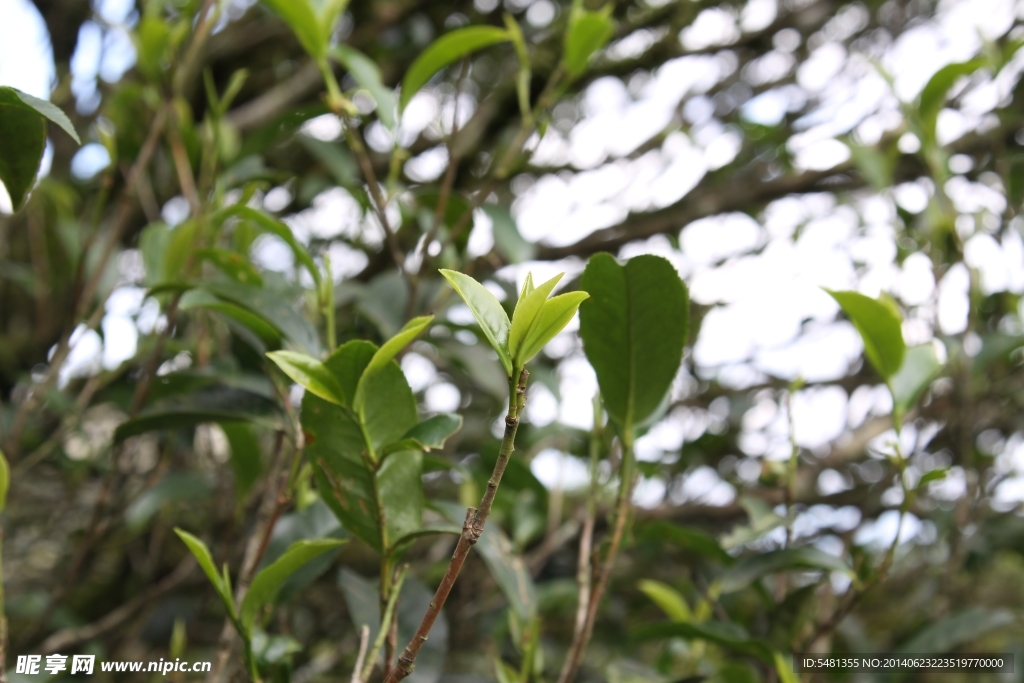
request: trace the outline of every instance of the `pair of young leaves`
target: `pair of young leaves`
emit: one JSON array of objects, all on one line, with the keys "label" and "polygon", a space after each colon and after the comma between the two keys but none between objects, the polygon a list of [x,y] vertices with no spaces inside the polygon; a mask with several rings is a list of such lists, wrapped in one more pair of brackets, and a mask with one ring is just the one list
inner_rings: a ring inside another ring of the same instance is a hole
[{"label": "pair of young leaves", "polygon": [[575,314],[581,303],[589,297],[588,293],[580,291],[567,293],[548,298],[552,291],[564,274],[559,274],[538,286],[533,284],[532,274],[528,274],[511,320],[495,296],[485,287],[468,275],[450,270],[441,270],[442,274],[465,301],[489,342],[496,351],[508,378],[516,378],[520,370],[550,341],[565,327]]}]

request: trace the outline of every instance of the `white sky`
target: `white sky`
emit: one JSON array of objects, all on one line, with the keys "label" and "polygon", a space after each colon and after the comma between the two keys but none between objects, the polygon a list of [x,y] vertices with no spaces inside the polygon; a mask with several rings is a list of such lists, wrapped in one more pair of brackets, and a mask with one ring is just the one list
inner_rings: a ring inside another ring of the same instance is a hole
[{"label": "white sky", "polygon": [[[682,228],[679,252],[663,236],[625,247],[619,256],[658,252],[671,260],[686,279],[696,302],[712,306],[692,352],[698,375],[740,389],[772,377],[820,381],[841,378],[862,358],[862,342],[821,287],[892,293],[908,313],[903,332],[909,343],[929,343],[937,333],[959,335],[966,325],[968,271],[954,266],[938,282],[923,254],[896,263],[895,206],[921,211],[935,188],[922,179],[876,195],[866,191],[844,206],[827,193],[774,201],[756,220],[741,214],[709,217]],[[556,245],[571,243],[628,215],[671,205],[691,191],[706,173],[730,162],[739,150],[740,135],[715,118],[713,105],[703,94],[737,68],[725,50],[716,55],[685,56],[667,62],[644,80],[597,79],[582,96],[582,118],[569,129],[551,126],[543,140],[534,139],[536,164],[572,169],[534,179],[516,178],[512,211],[525,238]],[[910,29],[877,55],[848,54],[840,42],[864,25],[865,11],[856,5],[835,16],[815,39],[810,58],[798,67],[795,84],[770,88],[741,109],[748,120],[769,124],[813,101],[789,145],[799,168],[824,170],[847,160],[850,152],[835,137],[851,132],[866,145],[902,124],[898,101],[868,58],[878,59],[895,78],[896,94],[909,101],[942,64],[974,56],[986,40],[1021,31],[1024,0],[941,0],[936,18]],[[1005,201],[997,178],[984,177],[977,183],[956,175],[945,188],[961,215],[956,226],[966,244],[966,265],[979,271],[984,292],[1024,292],[1024,222],[1002,226]],[[85,331],[62,373],[67,377],[117,365],[135,354],[138,333],[160,324],[157,311],[127,279],[108,302],[103,338]],[[0,0],[0,82],[46,98],[53,74],[44,27],[28,0]],[[130,0],[106,0],[99,5],[106,28],[87,23],[73,65],[73,87],[80,110],[95,107],[95,78],[116,81],[135,59],[125,28],[132,21]],[[849,397],[838,387],[810,387],[793,398],[797,443],[819,450],[888,408],[884,388],[866,389]],[[596,381],[572,335],[575,325],[548,346],[548,355],[560,358],[561,403],[539,390],[529,418],[587,428]],[[1015,85],[1024,66],[1024,50],[1000,73],[973,80],[957,108],[942,111],[938,133],[945,144],[990,124],[992,113]],[[358,216],[358,207],[344,188],[332,188],[318,197],[311,208],[286,219],[300,239],[360,234],[369,242],[380,242],[376,220]],[[754,474],[758,458],[782,458],[788,453],[788,417],[777,396],[764,395],[745,416],[737,472]],[[678,39],[690,48],[725,44],[770,22],[777,11],[775,0],[751,0],[738,18],[720,9],[705,10]],[[723,413],[687,409],[675,411],[637,445],[642,460],[673,457],[684,443],[720,426]],[[645,481],[636,494],[639,505],[696,500],[730,503],[735,493],[710,469],[679,482]],[[422,131],[439,141],[456,108],[444,89],[425,89],[412,100],[398,135],[406,143]],[[409,357],[403,367],[432,410],[451,409],[459,405],[458,390],[434,372],[424,357]],[[772,84],[794,69],[792,36],[781,32],[772,51],[742,72],[751,84]],[[534,460],[534,472],[546,485],[576,486],[581,476],[580,462],[551,449]],[[420,182],[438,177],[447,159],[441,146],[408,161],[407,174]],[[507,268],[498,275],[521,283],[528,269],[546,277],[562,269],[577,274],[584,264],[573,261],[558,264],[536,263]],[[1024,500],[1024,457],[1006,458],[1006,470],[1015,474],[1001,489],[1005,505]],[[660,146],[634,159],[624,158],[670,124],[682,103],[688,130],[671,133]],[[338,243],[330,252],[339,278],[359,272],[364,256]],[[608,58],[623,58],[646,49],[657,36],[648,30],[623,39],[609,51]],[[256,256],[267,268],[291,270],[290,252],[264,239]],[[75,174],[86,178],[108,162],[97,145],[86,145],[75,161]],[[470,251],[483,254],[493,245],[489,221],[481,218],[472,233]],[[338,137],[336,121],[321,119],[303,129],[316,137]],[[376,124],[367,132],[368,143],[379,149],[391,147],[392,135]],[[263,199],[268,210],[288,205],[288,190],[279,187]],[[528,21],[540,26],[552,20],[551,8],[540,1]],[[835,472],[820,479],[819,490],[842,490],[842,475]],[[674,390],[678,398],[693,390],[695,378],[681,375]],[[460,119],[469,116],[477,100],[470,91],[459,102]],[[878,522],[876,538],[895,532],[895,519]],[[183,219],[178,201],[163,210],[170,223]],[[950,165],[959,174],[970,169],[965,157]],[[1022,440],[1004,445],[1006,452],[1023,453]],[[911,525],[904,539],[925,527]]]}]

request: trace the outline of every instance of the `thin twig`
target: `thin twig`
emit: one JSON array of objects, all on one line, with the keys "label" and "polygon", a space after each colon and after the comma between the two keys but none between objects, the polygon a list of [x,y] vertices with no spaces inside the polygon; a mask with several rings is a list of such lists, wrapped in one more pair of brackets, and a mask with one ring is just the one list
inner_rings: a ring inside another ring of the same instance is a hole
[{"label": "thin twig", "polygon": [[470,551],[482,534],[503,474],[514,449],[514,440],[525,401],[525,391],[529,373],[524,368],[516,380],[510,378],[510,393],[509,408],[505,420],[505,432],[494,469],[478,508],[468,508],[462,531],[451,561],[419,626],[397,663],[385,679],[385,683],[397,683],[410,675],[413,669],[415,660],[449,595]]},{"label": "thin twig", "polygon": [[360,643],[358,652],[352,675],[350,679],[351,683],[363,683],[365,679],[361,674],[366,656],[369,643],[370,627],[364,624],[360,630]]},{"label": "thin twig", "polygon": [[397,577],[393,584],[388,602],[380,624],[379,630],[372,649],[360,675],[362,681],[368,680],[386,638],[392,631],[392,626],[397,626],[397,618],[395,614],[400,592],[410,565],[406,564],[400,568]]}]

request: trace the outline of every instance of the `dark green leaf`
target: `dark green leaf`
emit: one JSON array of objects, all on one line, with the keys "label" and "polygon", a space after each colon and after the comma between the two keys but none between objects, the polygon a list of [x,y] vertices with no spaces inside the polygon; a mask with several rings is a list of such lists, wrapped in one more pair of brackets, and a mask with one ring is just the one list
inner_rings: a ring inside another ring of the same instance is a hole
[{"label": "dark green leaf", "polygon": [[81,144],[80,139],[71,122],[63,111],[49,101],[40,99],[12,87],[4,86],[0,88],[0,102],[6,101],[8,93],[13,93],[22,103],[50,121],[56,124],[78,143]]},{"label": "dark green leaf", "polygon": [[302,313],[289,298],[275,291],[264,288],[253,287],[230,281],[205,283],[204,288],[219,297],[235,303],[257,314],[294,342],[308,354],[315,357],[320,355],[321,349],[319,339],[315,329]]},{"label": "dark green leaf", "polygon": [[636,587],[658,606],[672,620],[678,622],[688,622],[693,620],[693,614],[683,595],[670,586],[661,582],[652,580],[641,580]]},{"label": "dark green leaf", "polygon": [[520,553],[516,552],[504,531],[497,524],[491,524],[486,526],[475,547],[487,565],[493,577],[508,600],[511,607],[524,622],[535,615],[537,607],[536,589],[531,575]]},{"label": "dark green leaf", "polygon": [[196,559],[202,570],[215,589],[228,611],[230,615],[234,616],[234,605],[229,586],[217,570],[209,550],[201,540],[193,535],[179,528],[174,528],[175,532],[186,545]]},{"label": "dark green leaf", "polygon": [[320,162],[339,184],[345,187],[352,187],[356,185],[360,176],[356,163],[347,149],[338,143],[320,140],[300,133],[296,138],[304,148]]},{"label": "dark green leaf", "polygon": [[166,408],[154,408],[119,425],[115,431],[114,444],[119,443],[127,438],[151,431],[183,428],[211,422],[248,422],[265,425],[270,428],[281,427],[277,420],[272,417],[266,417],[240,411],[206,409],[198,410],[180,407]]},{"label": "dark green leaf", "polygon": [[424,500],[422,477],[422,453],[418,451],[403,451],[395,454],[383,461],[376,475],[377,484],[384,521],[383,547],[385,552],[389,554],[393,552],[399,540],[421,529]]},{"label": "dark green leaf", "polygon": [[645,525],[644,529],[647,534],[662,538],[727,566],[734,563],[735,559],[722,548],[713,536],[701,531],[684,527],[664,521],[658,521]]},{"label": "dark green leaf", "polygon": [[332,52],[335,57],[350,73],[359,85],[366,89],[377,103],[377,115],[383,125],[389,129],[394,129],[396,121],[397,107],[393,91],[383,84],[380,70],[376,63],[360,51],[345,45],[337,45]]},{"label": "dark green leaf", "polygon": [[427,452],[431,450],[443,448],[445,441],[462,427],[462,417],[456,414],[442,413],[420,423],[407,432],[398,442],[386,446],[381,453],[382,458],[391,453],[406,450],[419,450]]},{"label": "dark green leaf", "polygon": [[320,361],[300,353],[288,351],[276,351],[266,354],[287,376],[317,396],[340,406],[347,406],[347,400],[340,385],[332,372]]},{"label": "dark green leaf", "polygon": [[497,353],[506,373],[510,377],[513,371],[509,346],[510,322],[507,314],[495,296],[485,287],[470,276],[454,271],[442,269],[441,273],[450,283],[467,305],[490,343]]},{"label": "dark green leaf", "polygon": [[645,255],[632,258],[623,268],[610,254],[598,254],[591,258],[581,278],[580,288],[591,296],[580,308],[580,332],[587,357],[596,372],[605,409],[624,433],[628,433],[657,409],[669,389],[679,367],[688,331],[689,304],[687,290],[671,263],[659,256]]},{"label": "dark green leaf", "polygon": [[738,652],[756,657],[769,664],[774,664],[774,652],[766,643],[752,638],[740,625],[734,623],[716,622],[697,623],[687,622],[667,622],[642,627],[633,632],[634,638],[641,640],[650,640],[677,637],[693,640],[704,640],[733,650]]},{"label": "dark green leaf", "polygon": [[900,368],[889,380],[889,384],[893,398],[893,409],[894,419],[898,422],[912,409],[923,392],[929,385],[942,366],[938,358],[934,344],[929,343],[911,347],[906,349]]},{"label": "dark green leaf", "polygon": [[899,369],[903,361],[905,346],[902,335],[900,318],[893,305],[887,302],[873,299],[857,292],[826,290],[839,304],[861,335],[865,348],[865,353],[872,364],[882,377],[888,381]]},{"label": "dark green leaf", "polygon": [[225,422],[220,425],[226,436],[231,451],[230,462],[234,475],[237,495],[239,499],[243,499],[261,474],[262,469],[259,442],[250,425],[237,422]]},{"label": "dark green leaf", "polygon": [[440,70],[457,60],[475,51],[500,42],[508,41],[510,37],[506,30],[490,26],[470,26],[457,29],[439,38],[422,52],[408,69],[402,83],[399,105],[400,111],[404,109],[413,96]]},{"label": "dark green leaf", "polygon": [[179,301],[179,309],[184,310],[202,308],[223,314],[253,332],[266,344],[276,344],[280,342],[282,334],[277,328],[270,324],[260,316],[239,305],[223,300],[204,290],[197,289],[186,292]]},{"label": "dark green leaf", "polygon": [[953,614],[938,622],[930,623],[899,647],[897,651],[907,653],[947,653],[956,648],[976,641],[989,632],[1013,623],[1017,620],[1011,611],[1002,609],[995,610],[978,607],[972,607]]},{"label": "dark green leaf", "polygon": [[453,525],[446,525],[440,524],[423,526],[402,536],[397,538],[392,544],[392,552],[398,552],[404,549],[407,545],[420,538],[429,536],[442,534],[453,535],[460,535],[462,531],[460,527]]},{"label": "dark green leaf", "polygon": [[576,78],[585,72],[593,55],[607,44],[614,32],[615,25],[611,15],[614,3],[609,3],[600,10],[593,12],[580,10],[574,11],[571,17],[565,39],[563,62],[570,77]]},{"label": "dark green leaf", "polygon": [[344,544],[347,541],[337,539],[300,540],[294,544],[278,559],[256,575],[243,600],[240,611],[240,622],[250,634],[258,612],[263,606],[273,603],[280,588],[289,577],[309,561],[328,551],[333,550]]},{"label": "dark green leaf", "polygon": [[186,279],[193,265],[195,246],[198,240],[199,222],[189,219],[177,225],[170,229],[162,258],[161,272],[167,277],[165,281],[178,282]]},{"label": "dark green leaf", "polygon": [[3,148],[0,154],[0,179],[7,189],[14,211],[18,211],[23,204],[26,196],[35,182],[46,141],[46,126],[45,119],[24,103],[13,88],[0,87],[0,140],[3,140]]},{"label": "dark green leaf", "polygon": [[801,547],[767,552],[742,559],[725,572],[721,579],[721,589],[724,594],[740,590],[766,575],[791,570],[817,569],[841,572],[853,578],[854,572],[842,559],[811,547]]},{"label": "dark green leaf", "polygon": [[158,483],[147,490],[141,495],[125,510],[124,517],[126,525],[132,529],[141,529],[149,520],[156,513],[165,505],[179,502],[199,500],[208,497],[212,490],[210,484],[203,478],[192,472],[182,471],[168,473]]},{"label": "dark green leaf", "polygon": [[[229,217],[234,216],[253,222],[261,229],[276,235],[286,242],[293,252],[297,260],[307,269],[319,289],[321,282],[321,273],[307,250],[296,239],[290,228],[285,224],[260,211],[244,205],[235,204],[220,211],[215,215],[215,220],[223,220]],[[288,3],[292,0],[282,0]]]}]

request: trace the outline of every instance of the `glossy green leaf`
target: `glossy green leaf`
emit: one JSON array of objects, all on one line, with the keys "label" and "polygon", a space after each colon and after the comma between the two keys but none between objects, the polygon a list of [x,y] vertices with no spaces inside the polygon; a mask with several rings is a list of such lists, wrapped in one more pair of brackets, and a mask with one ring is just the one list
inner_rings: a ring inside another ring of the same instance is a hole
[{"label": "glossy green leaf", "polygon": [[210,262],[230,278],[243,284],[258,286],[262,286],[262,278],[258,270],[239,253],[221,248],[210,247],[198,250],[195,255],[200,259]]},{"label": "glossy green leaf", "polygon": [[611,16],[614,3],[609,3],[596,12],[575,10],[570,18],[569,24],[565,39],[563,62],[570,77],[576,78],[585,72],[593,55],[607,44],[614,32],[615,24]]},{"label": "glossy green leaf", "polygon": [[905,350],[901,327],[901,320],[894,306],[884,301],[872,299],[858,292],[826,290],[839,304],[861,335],[868,359],[883,378],[888,381],[899,369],[903,361]]},{"label": "glossy green leaf", "polygon": [[0,137],[3,141],[3,148],[0,154],[0,179],[8,191],[14,211],[20,210],[29,191],[34,185],[46,143],[46,121],[33,109],[25,105],[14,89],[0,86]]},{"label": "glossy green leaf", "polygon": [[8,101],[8,97],[12,94],[25,106],[30,108],[43,117],[56,124],[66,132],[77,143],[81,145],[81,141],[71,122],[62,110],[50,102],[36,97],[9,86],[0,86],[0,102]]},{"label": "glossy green leaf", "polygon": [[416,338],[429,324],[433,319],[433,315],[414,318],[407,323],[399,332],[386,342],[376,351],[364,370],[358,382],[353,403],[354,408],[362,415],[367,398],[367,392],[371,390],[375,377],[386,367],[390,364],[397,354]]},{"label": "glossy green leaf", "polygon": [[[384,475],[389,495],[399,495],[414,484],[420,489],[419,497],[414,496],[408,501],[412,506],[421,500],[421,453],[396,453],[384,462],[407,460],[403,465],[373,473],[374,457],[386,445],[397,441],[418,423],[415,399],[400,368],[392,360],[378,373],[367,393],[363,412],[364,426],[352,420],[355,415],[310,393],[303,396],[302,423],[306,438],[306,454],[314,468],[317,484],[322,496],[345,528],[379,551],[384,551],[389,539],[389,525],[380,530],[375,490]],[[345,396],[354,395],[359,382],[377,349],[372,343],[353,340],[343,345],[325,361],[325,366],[333,373]],[[396,517],[391,532],[404,525],[416,513],[407,509]]]},{"label": "glossy green leaf", "polygon": [[[260,229],[276,235],[286,242],[293,252],[297,260],[307,269],[319,289],[322,277],[320,272],[306,248],[300,243],[296,239],[290,228],[285,224],[262,212],[244,205],[235,204],[220,211],[215,216],[215,220],[221,221],[233,216],[255,223]],[[281,0],[286,3],[292,0]]]},{"label": "glossy green leaf", "polygon": [[893,419],[898,423],[912,409],[922,394],[942,367],[933,343],[929,343],[907,348],[899,369],[889,380],[889,384],[893,398]]},{"label": "glossy green leaf", "polygon": [[287,376],[300,385],[317,396],[340,406],[346,406],[347,402],[340,385],[332,372],[320,361],[301,353],[289,351],[277,351],[266,354]]},{"label": "glossy green leaf", "polygon": [[398,452],[382,462],[375,476],[380,499],[384,522],[382,545],[385,553],[392,553],[399,540],[406,537],[422,528],[422,513],[424,505],[424,496],[422,478],[422,453],[418,451]]},{"label": "glossy green leaf", "polygon": [[280,427],[279,421],[274,418],[241,411],[206,409],[192,409],[180,407],[167,408],[153,408],[119,425],[114,433],[114,444],[119,443],[128,438],[151,431],[183,428],[211,422],[225,423],[236,422],[249,422],[263,425],[272,428]]},{"label": "glossy green leaf", "polygon": [[359,85],[368,91],[377,104],[377,115],[382,124],[389,129],[394,129],[396,123],[397,105],[392,89],[384,85],[380,70],[376,63],[363,53],[349,46],[339,45],[332,49],[333,56],[346,68]]},{"label": "glossy green leaf", "polygon": [[5,456],[1,450],[0,453],[0,515],[5,510],[7,496],[10,480],[8,463]]},{"label": "glossy green leaf", "polygon": [[230,464],[234,475],[237,498],[243,499],[258,479],[262,471],[262,464],[259,441],[251,426],[245,423],[227,422],[220,425],[226,436],[230,450]]},{"label": "glossy green leaf", "polygon": [[514,361],[517,366],[524,365],[539,353],[572,319],[582,302],[590,296],[585,292],[572,292],[553,297],[545,302],[536,321],[535,325],[519,350],[519,354]]},{"label": "glossy green leaf", "polygon": [[605,409],[625,435],[656,411],[667,393],[680,365],[688,331],[689,307],[687,290],[671,263],[659,256],[647,255],[635,257],[622,266],[610,254],[597,254],[591,258],[581,278],[580,289],[591,295],[580,308],[580,332],[587,357],[596,372]]},{"label": "glossy green leaf", "polygon": [[806,546],[768,552],[744,558],[727,570],[721,579],[721,589],[724,594],[740,590],[766,575],[791,570],[817,569],[841,572],[853,578],[853,570],[840,558],[811,547]]},{"label": "glossy green leaf", "polygon": [[918,113],[927,133],[934,134],[935,125],[940,111],[945,103],[948,91],[962,77],[972,74],[986,64],[983,58],[976,58],[967,61],[950,63],[942,67],[931,77],[922,90],[918,99]]},{"label": "glossy green leaf", "polygon": [[254,287],[231,281],[206,282],[203,288],[219,297],[239,305],[256,314],[290,339],[311,356],[319,356],[321,352],[320,341],[316,330],[292,299],[279,292],[264,288]]},{"label": "glossy green leaf", "polygon": [[405,450],[418,450],[426,452],[443,447],[446,440],[460,429],[462,425],[462,417],[456,414],[444,413],[432,417],[420,423],[407,432],[399,441],[385,446],[381,453],[382,458],[392,453]]},{"label": "glossy green leaf", "polygon": [[468,26],[453,31],[437,39],[420,54],[409,68],[402,82],[399,105],[400,111],[404,110],[410,100],[438,71],[459,59],[473,52],[497,43],[508,41],[510,37],[506,30],[490,26]]},{"label": "glossy green leaf", "polygon": [[693,614],[683,595],[667,584],[653,580],[641,580],[637,585],[638,589],[650,599],[672,620],[678,622],[688,622],[693,620]]},{"label": "glossy green leaf", "polygon": [[494,204],[485,204],[482,208],[483,212],[492,220],[492,230],[495,248],[504,259],[510,263],[520,263],[532,260],[536,255],[536,246],[522,237],[515,220],[507,208]]},{"label": "glossy green leaf", "polygon": [[523,290],[519,299],[516,304],[511,323],[508,346],[515,367],[521,367],[522,350],[531,334],[538,324],[542,310],[551,292],[565,274],[561,273],[538,286],[533,287],[532,274],[524,284]]},{"label": "glossy green leaf", "polygon": [[734,623],[717,621],[704,623],[682,622],[668,622],[644,626],[634,631],[633,637],[639,641],[678,637],[693,640],[704,640],[744,654],[756,657],[769,664],[775,664],[774,652],[767,643],[752,638],[742,626]]},{"label": "glossy green leaf", "polygon": [[497,353],[507,376],[511,376],[513,371],[509,346],[510,322],[507,314],[495,296],[485,287],[468,275],[451,270],[441,269],[441,273],[449,282],[469,308],[484,334]]},{"label": "glossy green leaf", "polygon": [[328,43],[328,36],[322,30],[318,16],[309,0],[263,0],[263,2],[282,18],[296,36],[307,53],[315,59],[323,58],[326,54]]},{"label": "glossy green leaf", "polygon": [[227,609],[230,615],[234,616],[234,606],[229,585],[218,571],[208,548],[199,538],[179,528],[174,528],[175,533],[186,545],[213,586]]},{"label": "glossy green leaf", "polygon": [[241,624],[250,634],[259,610],[266,605],[273,603],[279,590],[288,578],[308,562],[324,553],[342,546],[347,541],[336,539],[320,539],[297,541],[278,559],[255,576],[243,600],[239,615]]},{"label": "glossy green leaf", "polygon": [[907,653],[945,653],[967,644],[977,641],[986,634],[994,630],[1015,623],[1017,620],[1011,611],[1003,609],[989,609],[982,607],[968,607],[936,622],[930,622],[916,634],[899,646],[896,652]]}]

